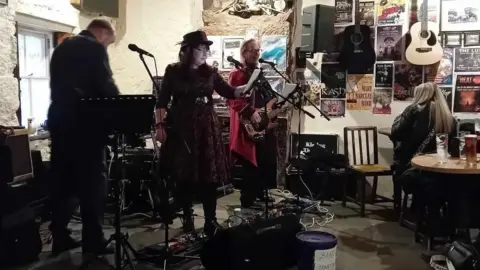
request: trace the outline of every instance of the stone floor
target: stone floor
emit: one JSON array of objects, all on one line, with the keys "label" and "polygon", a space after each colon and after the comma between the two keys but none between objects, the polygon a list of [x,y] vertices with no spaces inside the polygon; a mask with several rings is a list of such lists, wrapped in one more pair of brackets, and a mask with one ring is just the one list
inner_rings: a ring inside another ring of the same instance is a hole
[{"label": "stone floor", "polygon": [[[330,232],[336,235],[339,241],[337,252],[337,270],[355,270],[359,269],[372,270],[422,270],[430,269],[421,257],[422,246],[413,242],[413,232],[399,226],[397,222],[388,220],[387,216],[391,214],[391,205],[370,207],[367,218],[360,218],[355,210],[341,207],[337,202],[326,208],[335,215],[334,220],[323,227],[316,227],[311,229]],[[135,249],[161,242],[163,238],[163,231],[160,224],[137,220],[126,225],[130,236],[130,241]],[[49,257],[50,245],[45,245],[39,262],[29,266],[17,268],[15,269],[53,269],[65,270],[78,269],[82,259],[80,250],[74,250],[53,259]],[[235,193],[219,199],[218,213],[219,219],[224,220],[228,217],[227,209],[232,205],[238,204],[238,194]],[[176,268],[171,267],[167,269],[202,269],[199,261],[194,261],[189,264]],[[196,219],[197,227],[201,227],[203,223],[201,207],[196,206],[195,213],[199,215]],[[71,226],[75,236],[79,237],[80,224],[72,222]],[[88,269],[109,269],[100,263],[94,263]],[[180,222],[176,221],[173,226],[173,234],[180,232]],[[147,265],[138,265],[136,269],[160,269]],[[113,227],[105,227],[106,234],[113,233]],[[303,222],[309,223],[308,217]]]}]

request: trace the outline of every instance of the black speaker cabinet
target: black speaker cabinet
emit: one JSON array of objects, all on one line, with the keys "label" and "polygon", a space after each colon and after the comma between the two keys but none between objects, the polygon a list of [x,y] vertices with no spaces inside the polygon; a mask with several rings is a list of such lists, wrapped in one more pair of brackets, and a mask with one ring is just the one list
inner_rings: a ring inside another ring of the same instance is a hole
[{"label": "black speaker cabinet", "polygon": [[333,49],[334,28],[335,16],[335,6],[322,5],[318,4],[317,5],[304,7],[302,13],[302,24],[301,47],[300,51],[307,52],[331,52]]}]

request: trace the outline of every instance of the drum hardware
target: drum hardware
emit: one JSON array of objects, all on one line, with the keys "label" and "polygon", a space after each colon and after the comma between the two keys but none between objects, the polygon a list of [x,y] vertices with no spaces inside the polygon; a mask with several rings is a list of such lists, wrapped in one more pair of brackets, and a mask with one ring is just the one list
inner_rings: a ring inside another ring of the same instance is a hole
[{"label": "drum hardware", "polygon": [[[116,207],[114,223],[115,231],[106,242],[105,247],[115,241],[115,265],[110,267],[118,270],[122,270],[128,265],[133,270],[137,269],[133,263],[137,253],[128,241],[128,235],[121,232],[121,224],[122,207],[121,199],[122,179],[127,178],[123,175],[124,169],[124,162],[119,160],[119,154],[122,150],[122,156],[126,156],[122,142],[125,134],[139,133],[150,131],[153,124],[151,117],[154,107],[155,99],[150,95],[136,95],[132,96],[124,95],[117,97],[111,97],[103,99],[81,99],[79,106],[79,114],[86,119],[93,119],[101,114],[104,126],[108,126],[114,135],[112,150],[113,155],[112,160],[113,164],[117,163],[120,166],[114,166],[118,173],[114,173],[114,180]],[[92,260],[87,260],[82,263],[79,269],[86,269],[96,258]]]}]

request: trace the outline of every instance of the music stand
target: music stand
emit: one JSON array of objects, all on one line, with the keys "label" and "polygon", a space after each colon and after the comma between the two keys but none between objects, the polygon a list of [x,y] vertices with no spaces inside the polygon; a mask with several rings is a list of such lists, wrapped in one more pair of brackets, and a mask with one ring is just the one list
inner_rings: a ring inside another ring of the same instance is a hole
[{"label": "music stand", "polygon": [[[146,133],[151,131],[155,101],[153,95],[120,95],[120,96],[104,98],[82,98],[78,104],[78,109],[82,124],[87,124],[95,129],[91,132],[102,132],[99,136],[113,134],[114,138],[112,147],[113,159],[111,161],[121,165],[116,168],[120,171],[114,174],[114,193],[116,204],[114,224],[115,232],[110,237],[105,245],[106,248],[113,241],[115,241],[115,266],[110,266],[116,270],[120,270],[129,265],[131,269],[136,270],[129,252],[129,249],[135,257],[136,252],[128,241],[128,234],[121,233],[121,199],[120,195],[121,189],[121,175],[124,170],[123,166],[123,162],[118,163],[118,145],[120,140],[125,134]],[[82,263],[79,269],[85,269],[93,260]],[[127,262],[123,265],[123,255],[125,255]],[[122,146],[122,152],[124,156],[125,149]],[[122,248],[124,253],[122,255]]]}]

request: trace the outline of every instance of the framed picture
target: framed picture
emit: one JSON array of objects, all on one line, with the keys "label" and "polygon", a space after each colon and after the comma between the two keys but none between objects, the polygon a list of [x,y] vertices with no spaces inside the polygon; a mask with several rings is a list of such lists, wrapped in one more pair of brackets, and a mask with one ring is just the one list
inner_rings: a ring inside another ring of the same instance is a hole
[{"label": "framed picture", "polygon": [[462,0],[441,0],[441,31],[446,32],[472,31],[476,31],[480,29],[480,20],[476,19],[479,15],[480,7],[480,1]]},{"label": "framed picture", "polygon": [[0,0],[0,5],[8,5],[8,0]]},{"label": "framed picture", "polygon": [[443,47],[444,45],[444,35],[443,33],[439,33],[437,36],[437,40],[439,44]]},{"label": "framed picture", "polygon": [[458,47],[462,46],[462,34],[460,33],[445,33],[445,47]]},{"label": "framed picture", "polygon": [[470,33],[464,33],[464,45],[465,47],[474,46],[480,46],[480,32],[472,32]]}]

